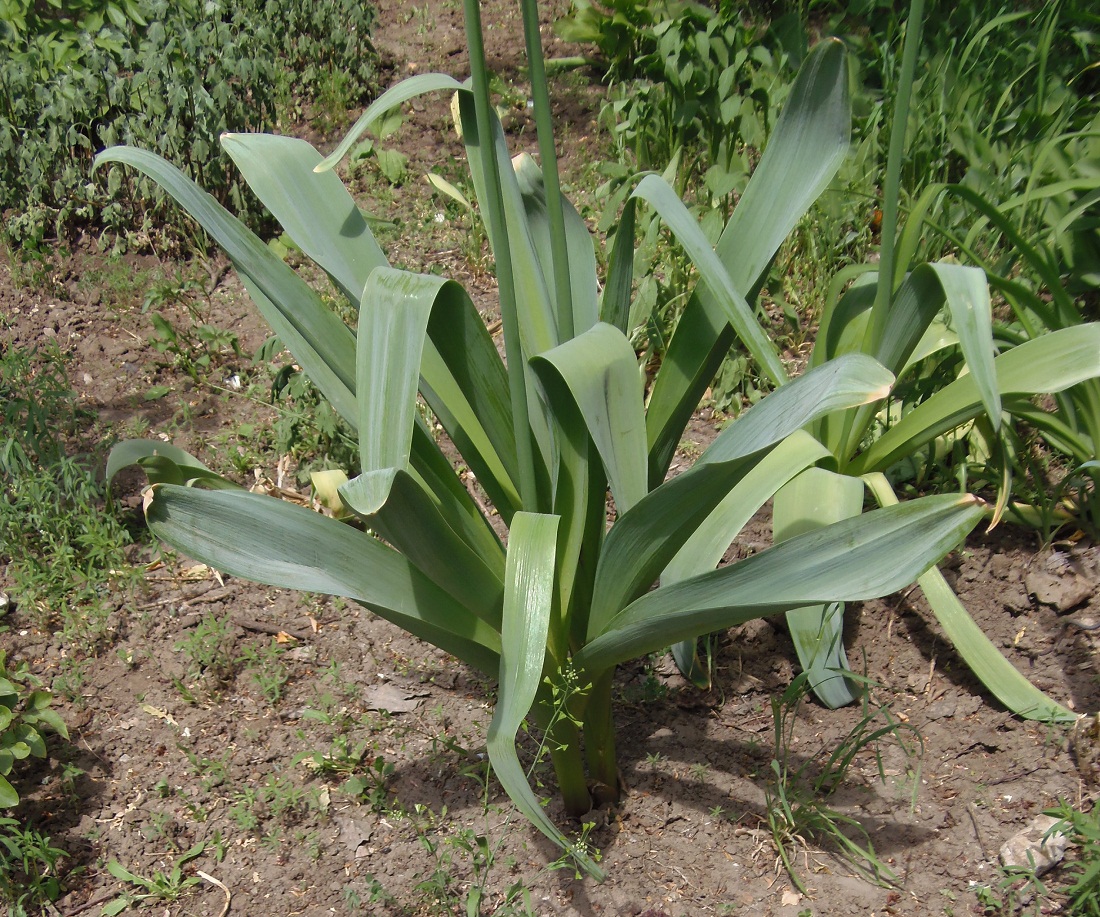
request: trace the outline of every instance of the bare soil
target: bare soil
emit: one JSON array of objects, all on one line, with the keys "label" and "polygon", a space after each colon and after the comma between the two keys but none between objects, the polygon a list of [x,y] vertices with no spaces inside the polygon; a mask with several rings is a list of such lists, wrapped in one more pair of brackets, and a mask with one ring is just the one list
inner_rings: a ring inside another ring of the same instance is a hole
[{"label": "bare soil", "polygon": [[[125,887],[104,868],[113,859],[140,876],[168,870],[184,850],[205,845],[182,875],[207,874],[177,902],[151,901],[160,914],[185,915],[283,915],[469,913],[521,913],[513,888],[528,889],[530,913],[596,915],[982,914],[975,886],[1000,882],[997,854],[1002,843],[1060,797],[1079,804],[1091,794],[1066,729],[1026,722],[1007,714],[962,665],[916,591],[848,609],[848,657],[875,682],[874,696],[923,738],[923,756],[909,759],[889,740],[883,746],[883,780],[872,756],[862,755],[833,804],[861,823],[897,881],[878,885],[809,837],[797,861],[810,895],[795,892],[766,829],[766,788],[775,747],[771,699],[795,674],[795,655],[783,628],[759,621],[723,636],[714,690],[703,694],[683,682],[668,659],[646,659],[619,672],[617,715],[626,796],[617,807],[593,812],[591,836],[610,878],[600,885],[552,867],[559,854],[517,815],[485,767],[484,746],[494,685],[364,610],[321,596],[304,596],[228,578],[145,544],[134,558],[151,564],[137,593],[113,596],[112,644],[90,659],[14,610],[1,644],[49,681],[63,673],[71,699],[58,701],[74,741],[23,781],[25,815],[71,855],[60,915],[96,914]],[[20,287],[0,265],[0,312],[10,320],[6,342],[28,345],[53,337],[71,356],[72,385],[104,425],[145,425],[223,469],[240,423],[269,423],[272,410],[233,392],[227,381],[262,382],[262,368],[224,353],[197,385],[151,349],[141,292],[105,288],[106,257],[86,248],[59,263],[44,289]],[[1100,617],[1100,550],[1080,542],[1040,552],[1035,534],[1004,527],[972,538],[946,565],[969,612],[1016,666],[1049,694],[1082,713],[1100,708],[1095,659]],[[456,155],[444,102],[418,102],[394,142],[410,155],[408,182],[393,191],[370,177],[358,181],[365,205],[399,224],[383,238],[395,262],[447,273],[468,284],[491,316],[492,288],[454,229],[437,225],[424,171],[446,168]],[[394,78],[435,68],[466,75],[459,4],[418,7],[381,0],[377,41]],[[597,154],[594,120],[601,90],[584,73],[554,84],[565,125],[565,175],[578,175]],[[212,288],[208,320],[235,333],[249,355],[267,334],[235,276],[216,265],[208,271],[185,265]],[[809,702],[798,711],[793,761],[819,760],[859,721],[859,709],[828,710]],[[490,66],[521,87],[522,52],[518,14],[502,0],[485,4]],[[348,793],[344,774],[319,772],[307,762],[341,746],[362,753],[363,793]],[[200,677],[192,657],[201,635],[217,625],[226,630],[214,661]],[[262,484],[297,488],[278,455],[265,455],[255,474]],[[699,416],[684,444],[684,463],[713,435],[709,418]],[[520,100],[509,125],[517,149],[534,143]],[[153,256],[129,256],[130,271],[176,270]],[[743,556],[768,544],[766,520],[737,549]],[[553,801],[552,772],[538,768],[554,818],[576,830]],[[132,481],[123,496],[136,509],[139,485]],[[171,389],[165,397],[144,400],[157,384]],[[64,781],[66,762],[84,773]],[[550,53],[572,53],[550,40]]]}]

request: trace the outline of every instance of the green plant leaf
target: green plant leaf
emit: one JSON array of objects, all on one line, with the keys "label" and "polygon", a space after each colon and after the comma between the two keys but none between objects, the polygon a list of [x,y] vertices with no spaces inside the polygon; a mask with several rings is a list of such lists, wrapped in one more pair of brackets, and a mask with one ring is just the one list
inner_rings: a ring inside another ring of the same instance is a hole
[{"label": "green plant leaf", "polygon": [[[358,421],[360,461],[364,474],[356,488],[357,512],[372,516],[388,497],[388,477],[374,472],[406,470],[411,453],[418,384],[428,321],[436,291],[444,283],[441,279],[388,268],[380,268],[371,274],[364,290],[357,337],[356,391],[359,412]],[[368,492],[367,484],[380,485],[375,493]]]},{"label": "green plant leaf", "polygon": [[125,440],[115,445],[109,453],[106,469],[106,479],[110,483],[123,468],[140,465],[152,484],[167,483],[188,486],[200,481],[204,486],[237,487],[211,470],[201,462],[180,448],[158,440]]},{"label": "green plant leaf", "polygon": [[[834,709],[852,702],[858,697],[858,690],[841,674],[850,671],[843,643],[843,605],[837,601],[788,610],[786,619],[797,654],[812,690],[825,705]],[[863,506],[864,486],[860,479],[818,468],[808,468],[775,494],[773,516],[773,540],[778,544],[790,538],[860,514]]]},{"label": "green plant leaf", "polygon": [[440,73],[417,74],[388,89],[371,103],[331,154],[314,167],[315,171],[330,170],[347,155],[366,131],[376,122],[405,102],[424,94],[442,91],[454,91],[460,89],[463,85],[450,76]]},{"label": "green plant leaf", "polygon": [[[1023,717],[1053,722],[1074,722],[1077,716],[1034,686],[1010,663],[974,621],[937,568],[932,567],[916,579],[934,614],[958,653],[979,679],[1011,712]],[[876,473],[865,476],[865,480],[880,505],[890,507],[897,505],[897,498],[883,475]]]},{"label": "green plant leaf", "polygon": [[618,510],[623,515],[647,493],[645,427],[642,383],[634,351],[624,334],[612,325],[600,323],[569,341],[533,359],[533,365],[540,374],[550,365],[559,374],[572,395],[603,462]]},{"label": "green plant leaf", "polygon": [[[569,297],[571,303],[574,335],[578,335],[595,325],[599,318],[598,289],[594,240],[586,224],[569,201],[562,196],[561,200],[566,236],[570,286]],[[513,168],[525,208],[534,246],[553,297],[554,267],[551,257],[552,249],[551,230],[546,191],[542,171],[531,156],[522,153],[513,158]]]},{"label": "green plant leaf", "polygon": [[819,416],[885,397],[894,378],[874,360],[859,353],[838,358],[799,377],[772,393],[728,427],[717,438],[689,471],[673,478],[651,492],[612,527],[600,557],[595,582],[589,633],[592,637],[605,622],[649,586],[734,485],[775,445]]},{"label": "green plant leaf", "polygon": [[899,506],[876,510],[796,537],[739,563],[646,593],[609,620],[595,638],[575,658],[576,664],[597,673],[615,665],[684,639],[809,604],[870,599],[887,595],[909,584],[962,540],[984,514],[981,504],[975,497],[949,495],[919,499]]},{"label": "green plant leaf", "polygon": [[618,224],[615,229],[613,248],[610,256],[607,277],[600,308],[600,319],[619,328],[625,335],[630,333],[629,323],[634,270],[634,250],[637,201],[632,197],[626,201]]},{"label": "green plant leaf", "polygon": [[428,326],[431,347],[425,348],[421,370],[421,392],[506,522],[520,505],[518,489],[518,459],[513,421],[508,396],[508,376],[495,344],[469,295],[456,283],[448,282],[437,289]]},{"label": "green plant leaf", "polygon": [[[734,286],[751,304],[776,250],[832,179],[848,151],[851,119],[848,91],[849,76],[843,44],[836,40],[819,41],[800,68],[787,103],[749,183],[716,247],[717,253]],[[647,416],[650,447],[650,482],[653,487],[664,478],[683,430],[734,338],[723,313],[714,303],[707,307],[705,287],[697,289],[679,323],[654,384]]]},{"label": "green plant leaf", "polygon": [[113,859],[108,862],[107,867],[108,872],[117,879],[137,886],[143,888],[147,888],[149,883],[144,879],[127,870],[116,860]]},{"label": "green plant leaf", "polygon": [[19,796],[10,782],[4,776],[0,775],[0,808],[11,808],[19,805]]},{"label": "green plant leaf", "polygon": [[642,178],[632,196],[645,200],[655,209],[675,236],[699,272],[701,280],[718,304],[740,341],[756,361],[761,371],[777,386],[786,382],[788,377],[774,345],[761,328],[740,290],[735,287],[730,275],[687,208],[672,188],[659,176],[651,174]]},{"label": "green plant leaf", "polygon": [[[523,352],[527,358],[542,353],[561,342],[554,313],[553,300],[536,247],[527,213],[527,208],[499,121],[494,115],[491,119],[492,138],[482,138],[479,133],[472,94],[464,91],[458,94],[462,129],[477,199],[484,210],[488,195],[483,176],[483,161],[487,150],[494,155],[500,174],[503,212],[501,223],[507,232],[517,299],[522,306],[517,315]],[[487,222],[486,227],[494,253],[500,249],[501,241],[495,237],[493,226]]]},{"label": "green plant leaf", "polygon": [[[500,609],[503,592],[504,552],[497,541],[494,553],[487,558],[479,554],[449,523],[434,500],[421,485],[402,469],[389,468],[366,473],[339,487],[340,496],[350,509],[365,520],[370,528],[384,538],[452,597],[498,631],[501,625]],[[384,505],[375,504],[377,493],[385,491]],[[371,481],[375,477],[383,477],[384,483],[380,486]]]},{"label": "green plant leaf", "polygon": [[1001,418],[1001,402],[994,365],[994,352],[992,330],[992,311],[988,286],[985,274],[981,269],[942,262],[928,264],[938,280],[965,358],[968,372],[973,377],[987,416],[995,431],[999,429]]},{"label": "green plant leaf", "polygon": [[[819,462],[835,463],[830,453],[813,437],[798,429],[781,442],[740,480],[687,540],[661,575],[661,586],[681,581],[716,568],[743,528],[764,503],[797,474]],[[710,688],[710,671],[700,665],[697,656],[697,641],[693,639],[673,645],[673,654],[682,673],[702,689]]]},{"label": "green plant leaf", "polygon": [[[1059,392],[1077,383],[1100,375],[1100,323],[1090,323],[1053,332],[1023,343],[996,357],[993,362],[1000,397]],[[983,409],[980,393],[975,379],[969,373],[942,389],[905,416],[852,462],[852,473],[859,474],[886,469],[932,440],[977,416]]]},{"label": "green plant leaf", "polygon": [[496,776],[516,806],[542,833],[574,856],[578,864],[592,876],[602,881],[603,873],[587,855],[570,843],[549,818],[532,790],[518,758],[516,746],[516,735],[535,698],[542,680],[550,618],[554,598],[555,558],[558,517],[518,512],[513,520],[508,548],[498,700],[488,732],[487,751]]},{"label": "green plant leaf", "polygon": [[167,485],[154,485],[145,518],[154,534],[193,558],[225,572],[268,585],[343,596],[359,602],[409,632],[453,654],[482,671],[493,674],[499,665],[499,635],[417,570],[408,560],[368,535],[302,507],[244,491],[204,491]]},{"label": "green plant leaf", "polygon": [[229,134],[222,134],[221,145],[240,170],[250,188],[306,254],[324,269],[352,303],[358,307],[368,276],[373,269],[388,264],[355,202],[335,173],[330,171],[316,172],[314,168],[322,162],[321,155],[307,142],[294,138],[263,134]]}]

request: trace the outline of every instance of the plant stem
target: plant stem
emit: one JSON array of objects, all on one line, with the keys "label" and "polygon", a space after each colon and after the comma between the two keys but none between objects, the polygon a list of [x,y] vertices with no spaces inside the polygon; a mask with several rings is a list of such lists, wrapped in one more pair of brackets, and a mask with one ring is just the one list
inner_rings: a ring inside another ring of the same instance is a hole
[{"label": "plant stem", "polygon": [[878,286],[869,330],[871,347],[864,350],[874,355],[878,350],[883,336],[895,286],[895,258],[900,190],[900,174],[904,153],[912,91],[923,26],[924,0],[912,0],[906,26],[902,63],[892,122],[883,197],[880,256]]},{"label": "plant stem", "polygon": [[614,669],[610,668],[596,678],[589,693],[584,719],[585,751],[590,775],[597,784],[598,792],[604,797],[601,801],[617,801],[620,787],[616,754],[614,725],[612,714],[612,693]]},{"label": "plant stem", "polygon": [[503,198],[491,111],[488,75],[485,60],[479,4],[478,0],[463,0],[479,141],[484,144],[483,169],[488,200],[483,202],[483,212],[494,246],[511,405],[519,468],[519,487],[523,509],[537,511],[537,495],[526,386],[526,360],[519,334],[517,300],[507,225],[504,216]]},{"label": "plant stem", "polygon": [[550,104],[539,25],[537,3],[533,0],[521,0],[521,4],[537,133],[550,225],[554,288],[559,340],[566,341],[574,337],[574,327],[569,262]]},{"label": "plant stem", "polygon": [[574,817],[582,816],[592,809],[592,798],[587,785],[583,758],[581,754],[580,730],[568,716],[558,716],[552,724],[548,734],[550,754],[558,784],[559,791],[567,812]]}]

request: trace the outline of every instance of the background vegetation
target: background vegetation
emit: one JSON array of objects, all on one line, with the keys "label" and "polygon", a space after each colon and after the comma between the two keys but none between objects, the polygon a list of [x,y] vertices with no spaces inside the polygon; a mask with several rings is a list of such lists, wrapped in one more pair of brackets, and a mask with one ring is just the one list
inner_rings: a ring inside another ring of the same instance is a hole
[{"label": "background vegetation", "polygon": [[140,240],[177,241],[192,234],[153,184],[113,170],[93,181],[89,166],[98,149],[126,142],[157,150],[199,180],[207,190],[257,228],[268,224],[262,209],[218,151],[217,137],[224,131],[270,131],[308,117],[320,122],[346,117],[347,110],[366,101],[376,86],[376,58],[370,40],[374,7],[354,0],[246,0],[224,3],[201,0],[126,0],[120,3],[89,0],[44,4],[28,0],[5,0],[0,11],[0,211],[5,213],[3,234],[13,245],[34,247],[46,237],[60,236],[80,226],[109,231],[112,239],[137,234]]}]

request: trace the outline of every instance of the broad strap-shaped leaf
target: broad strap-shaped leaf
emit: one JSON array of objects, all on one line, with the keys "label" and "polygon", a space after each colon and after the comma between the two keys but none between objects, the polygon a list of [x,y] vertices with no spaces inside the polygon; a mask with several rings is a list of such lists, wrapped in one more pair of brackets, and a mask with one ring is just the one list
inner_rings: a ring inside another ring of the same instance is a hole
[{"label": "broad strap-shaped leaf", "polygon": [[[1059,392],[1075,384],[1100,375],[1100,323],[1090,323],[1053,332],[1019,345],[996,357],[994,361],[998,390],[1001,397]],[[968,374],[945,387],[907,414],[852,462],[852,474],[886,470],[899,460],[937,437],[977,416],[983,409],[981,394],[973,377]]]},{"label": "broad strap-shaped leaf", "polygon": [[207,491],[170,485],[155,485],[145,514],[154,534],[196,560],[241,578],[278,587],[342,596],[357,601],[398,626],[492,676],[499,666],[500,635],[421,573],[406,558],[363,532],[304,508],[272,498],[243,491]]},{"label": "broad strap-shaped leaf", "polygon": [[413,445],[410,463],[412,472],[425,491],[433,495],[439,509],[451,528],[462,535],[463,539],[483,558],[493,558],[501,553],[500,539],[448,459],[442,452],[423,418],[418,413],[413,436]]},{"label": "broad strap-shaped leaf", "polygon": [[[568,256],[570,295],[574,334],[579,335],[593,326],[599,320],[598,285],[594,240],[586,224],[569,201],[562,195],[561,200]],[[512,159],[517,182],[525,208],[536,252],[540,259],[545,278],[549,284],[554,285],[555,270],[552,261],[552,242],[546,190],[542,171],[530,155],[522,153]]]},{"label": "broad strap-shaped leaf", "polygon": [[[851,119],[848,92],[848,69],[842,42],[831,40],[818,43],[800,68],[786,105],[758,165],[717,246],[717,253],[735,288],[751,303],[780,244],[834,177],[848,150]],[[720,311],[706,308],[698,288],[684,312],[654,384],[647,416],[650,447],[650,482],[653,487],[664,478],[684,428],[732,342],[734,333],[720,319]]]},{"label": "broad strap-shaped leaf", "polygon": [[412,76],[391,87],[369,105],[334,151],[314,168],[318,171],[330,170],[344,158],[373,123],[404,103],[418,96],[438,91],[456,91],[463,85],[449,75],[438,73],[431,73]]},{"label": "broad strap-shaped leaf", "polygon": [[607,276],[600,307],[600,320],[613,325],[628,336],[632,330],[629,325],[634,268],[634,249],[637,203],[634,198],[629,198],[625,204],[618,224],[615,230],[613,247],[609,260]]},{"label": "broad strap-shaped leaf", "polygon": [[[849,671],[843,640],[844,605],[835,601],[787,610],[786,620],[801,665],[815,694],[827,706],[834,709],[852,702],[859,695],[842,674]],[[860,479],[819,468],[808,468],[776,493],[773,506],[773,540],[778,544],[790,538],[860,514],[863,506],[864,486]]]},{"label": "broad strap-shaped leaf", "polygon": [[432,579],[480,617],[498,627],[504,556],[495,539],[487,543],[478,527],[473,540],[465,541],[470,528],[452,511],[450,521],[443,515],[449,504],[444,493],[432,498],[408,474],[417,421],[417,389],[422,370],[448,398],[448,418],[457,441],[465,446],[475,440],[485,452],[469,449],[471,464],[484,474],[491,493],[499,492],[499,480],[508,478],[462,391],[427,340],[430,317],[447,284],[439,278],[380,267],[368,279],[359,316],[357,386],[359,397],[360,459],[363,473],[339,491],[351,510],[363,517]]},{"label": "broad strap-shaped leaf", "polygon": [[[958,653],[986,688],[1014,714],[1027,718],[1053,722],[1074,722],[1076,715],[1038,689],[1011,664],[974,621],[937,568],[933,567],[916,579],[934,614]],[[876,473],[866,476],[867,485],[880,505],[889,507],[897,504],[897,499],[884,476]]]},{"label": "broad strap-shaped leaf", "polygon": [[159,440],[135,440],[120,441],[110,450],[106,467],[106,479],[109,484],[122,469],[138,464],[146,474],[151,484],[166,483],[188,486],[198,483],[206,487],[236,488],[237,486],[211,470],[199,460],[177,447]]},{"label": "broad strap-shaped leaf", "polygon": [[995,432],[999,429],[1001,418],[1001,401],[993,365],[995,355],[992,332],[992,310],[986,274],[980,268],[935,261],[927,266],[934,272],[943,291],[944,298],[965,359],[969,374],[973,377],[987,416]]},{"label": "broad strap-shaped leaf", "polygon": [[[819,462],[832,462],[832,456],[815,438],[800,430],[787,437],[746,474],[688,539],[662,573],[660,580],[662,587],[715,569],[750,519],[781,488],[796,475]],[[711,673],[698,659],[696,639],[673,645],[673,655],[682,673],[702,689],[709,689]]]},{"label": "broad strap-shaped leaf", "polygon": [[540,397],[544,400],[546,416],[553,416],[556,434],[552,441],[551,470],[551,510],[561,519],[558,529],[559,604],[563,615],[577,631],[576,637],[583,640],[582,620],[586,628],[589,611],[588,595],[579,595],[574,591],[578,585],[583,587],[591,578],[576,574],[586,544],[592,549],[593,528],[602,532],[606,524],[606,501],[607,481],[598,452],[589,434],[585,420],[567,383],[551,364],[544,362],[540,372],[538,360],[533,362]]},{"label": "broad strap-shaped leaf", "polygon": [[[472,92],[457,92],[461,128],[481,217],[496,259],[504,339],[511,391],[511,415],[518,426],[515,435],[520,468],[519,490],[528,504],[535,500],[541,469],[550,468],[553,436],[539,402],[527,360],[561,343],[554,303],[537,253],[525,207],[499,119],[492,110],[483,112],[487,122],[483,138]],[[485,186],[491,169],[499,180],[499,199]]]},{"label": "broad strap-shaped leaf", "polygon": [[353,426],[358,422],[354,394],[355,336],[333,311],[326,307],[315,293],[254,234],[174,166],[155,154],[127,147],[115,147],[99,154],[94,163],[120,162],[137,168],[155,181],[177,201],[225,250],[250,294],[274,331],[338,413]]},{"label": "broad strap-shaped leaf", "polygon": [[661,575],[661,585],[669,585],[715,569],[746,525],[764,504],[796,476],[822,462],[833,464],[831,454],[813,437],[801,430],[797,430],[781,442],[732,489],[685,543]]},{"label": "broad strap-shaped leaf", "polygon": [[324,269],[352,303],[358,306],[367,279],[373,268],[389,265],[357,205],[335,172],[314,170],[323,161],[320,153],[307,142],[295,138],[263,134],[227,134],[221,136],[222,147],[237,165],[249,186],[303,252]]},{"label": "broad strap-shaped leaf", "polygon": [[623,333],[611,325],[600,322],[587,331],[534,359],[531,364],[540,377],[552,370],[561,377],[572,396],[603,462],[619,513],[624,514],[647,493],[645,425],[642,382],[633,348]]},{"label": "broad strap-shaped leaf", "polygon": [[[507,517],[520,499],[504,461],[516,464],[507,406],[507,384],[500,358],[468,298],[458,285],[436,277],[379,267],[368,279],[360,309],[357,358],[359,403],[360,457],[364,473],[408,467],[418,386],[494,502]],[[360,483],[360,512],[374,512],[386,500],[387,477],[374,474]],[[378,491],[369,499],[365,487],[368,480]]]},{"label": "broad strap-shaped leaf", "polygon": [[488,733],[487,750],[495,775],[517,807],[541,832],[574,857],[579,865],[595,878],[602,879],[604,874],[589,857],[568,840],[549,818],[531,788],[517,754],[516,735],[534,701],[542,681],[546,659],[547,637],[554,597],[557,517],[520,512],[514,517],[508,546],[498,698]]},{"label": "broad strap-shaped leaf", "polygon": [[651,492],[613,526],[602,551],[596,575],[589,632],[593,636],[615,614],[651,584],[735,484],[776,444],[826,412],[841,410],[884,397],[894,377],[869,357],[850,354],[809,372],[773,392],[724,430],[688,472],[673,478]]},{"label": "broad strap-shaped leaf", "polygon": [[760,326],[745,298],[735,286],[729,274],[689,211],[667,182],[657,175],[651,174],[644,177],[631,195],[644,200],[652,206],[675,236],[698,271],[702,282],[715,299],[738,338],[773,384],[780,385],[787,381],[787,375],[775,347]]},{"label": "broad strap-shaped leaf", "polygon": [[500,247],[500,241],[493,238],[494,228],[485,215],[487,191],[484,186],[482,159],[488,154],[495,156],[500,173],[504,223],[508,236],[517,300],[522,306],[518,311],[519,330],[524,352],[528,358],[556,346],[560,341],[554,313],[553,300],[527,215],[527,209],[499,120],[494,115],[491,120],[493,137],[480,138],[471,92],[458,92],[461,126],[477,200],[483,209],[482,218],[495,252]]},{"label": "broad strap-shaped leaf", "polygon": [[[988,283],[982,270],[956,264],[937,263],[920,265],[907,275],[893,295],[878,350],[872,355],[897,376],[910,364],[917,349],[946,306],[956,331],[968,370],[973,375],[985,407],[995,426],[999,426],[1000,402],[993,371],[994,351]],[[870,333],[867,323],[870,305],[874,299],[874,274],[866,274],[843,296],[823,322],[815,352],[814,364],[863,343],[861,338]],[[847,444],[836,440],[839,425],[834,417],[817,431],[828,446],[844,459],[857,447],[874,415],[876,408],[866,407],[847,420]],[[822,346],[824,357],[818,359],[817,346]]]},{"label": "broad strap-shaped leaf", "polygon": [[644,594],[606,622],[601,632],[575,657],[576,664],[593,674],[684,639],[809,604],[872,599],[904,588],[962,540],[983,515],[981,502],[971,496],[927,497],[886,509],[880,509],[797,537],[730,566]]},{"label": "broad strap-shaped leaf", "polygon": [[[869,313],[874,303],[877,274],[873,271],[848,268],[842,270],[830,286],[830,292],[823,310],[810,361],[810,367],[821,365],[840,355],[855,352],[863,352],[862,346]],[[846,275],[850,285],[842,289],[837,283],[839,275]]]},{"label": "broad strap-shaped leaf", "polygon": [[436,292],[443,280],[388,268],[378,268],[370,277],[364,290],[357,337],[357,371],[358,419],[360,463],[365,477],[357,489],[359,512],[371,515],[387,500],[389,480],[393,474],[408,467],[411,451],[418,385],[428,322]]},{"label": "broad strap-shaped leaf", "polygon": [[506,522],[519,506],[517,449],[509,399],[507,371],[483,320],[466,291],[458,283],[448,282],[438,288],[428,325],[430,347],[426,348],[421,369],[421,392],[461,453],[480,480],[489,497]]},{"label": "broad strap-shaped leaf", "polygon": [[[339,487],[340,497],[350,509],[365,520],[369,527],[397,549],[421,571],[461,604],[498,631],[501,625],[501,604],[503,593],[504,553],[498,544],[495,552],[486,556],[481,554],[453,529],[435,501],[415,478],[402,469],[387,469],[367,472]],[[386,498],[382,506],[371,506],[375,492],[382,488],[370,479],[383,476]]]}]

